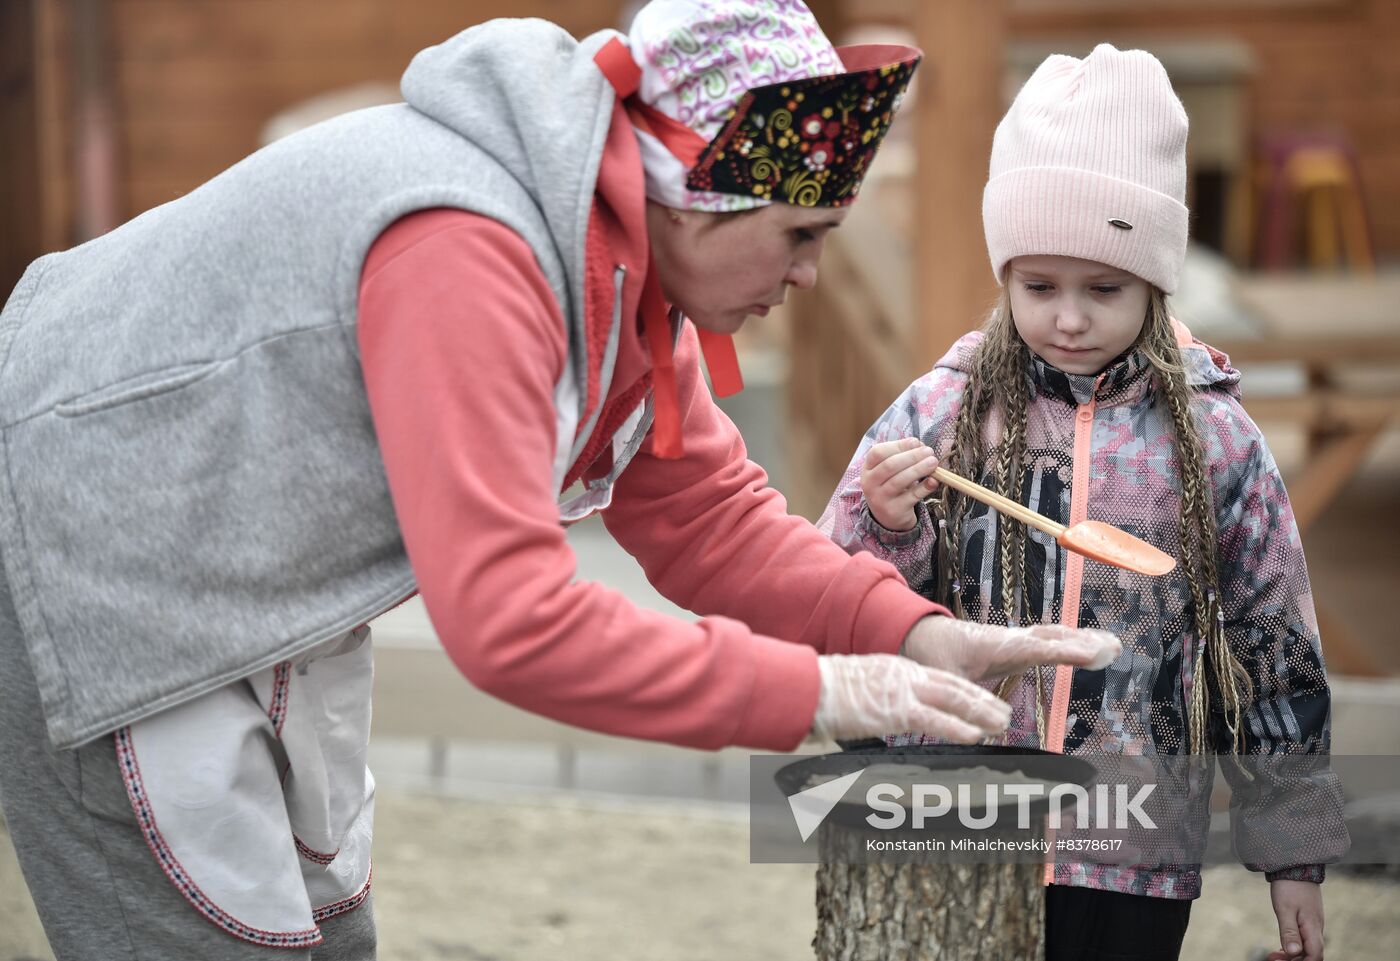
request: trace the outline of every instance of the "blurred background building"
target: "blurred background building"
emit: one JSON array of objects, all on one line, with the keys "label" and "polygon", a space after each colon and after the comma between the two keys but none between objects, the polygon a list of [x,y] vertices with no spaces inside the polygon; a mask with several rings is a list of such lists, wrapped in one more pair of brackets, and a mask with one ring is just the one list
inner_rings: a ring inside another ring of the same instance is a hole
[{"label": "blurred background building", "polygon": [[[819,289],[743,333],[748,391],[728,404],[759,460],[799,514],[818,515],[862,432],[885,405],[983,315],[996,293],[981,239],[980,200],[994,125],[1021,81],[1048,52],[1085,53],[1100,40],[1152,50],[1166,65],[1191,117],[1189,185],[1193,240],[1176,312],[1199,334],[1223,346],[1246,371],[1246,399],[1284,464],[1315,578],[1329,662],[1337,673],[1376,676],[1400,670],[1400,643],[1383,602],[1397,583],[1396,444],[1389,432],[1400,398],[1400,1],[1371,0],[812,0],[819,19],[837,41],[895,38],[918,44],[927,52],[915,89],[846,227],[832,236]],[[415,51],[491,16],[538,15],[580,34],[625,23],[636,4],[607,0],[6,0],[0,4],[0,288],[7,291],[33,257],[76,244],[191,189],[273,138],[348,109],[397,100],[397,78]]]},{"label": "blurred background building", "polygon": [[[983,316],[996,294],[981,238],[980,201],[993,129],[1020,82],[1050,52],[1084,54],[1101,40],[1151,50],[1165,63],[1191,118],[1189,195],[1193,240],[1175,312],[1199,334],[1224,347],[1245,371],[1246,400],[1282,462],[1309,555],[1330,667],[1340,675],[1381,677],[1400,670],[1400,641],[1385,604],[1400,578],[1399,448],[1391,430],[1400,394],[1400,1],[1373,0],[811,0],[819,19],[836,42],[900,39],[927,53],[912,94],[846,227],[832,235],[817,292],[791,297],[788,308],[747,327],[741,338],[749,390],[725,404],[796,513],[818,515],[864,429],[897,394]],[[7,292],[33,257],[80,242],[184,193],[272,139],[343,111],[398,99],[397,79],[414,52],[489,17],[533,15],[551,19],[578,35],[629,21],[636,0],[5,0],[0,8],[0,288]],[[626,557],[613,555],[596,524],[576,533],[585,575],[624,583],[647,603],[663,607]],[[432,635],[421,618],[400,630],[430,648]]]},{"label": "blurred background building", "polygon": [[[1285,473],[1307,551],[1329,667],[1337,680],[1337,752],[1400,754],[1400,635],[1388,606],[1400,583],[1400,446],[1393,430],[1400,407],[1400,0],[808,0],[836,42],[897,37],[926,51],[915,87],[846,226],[829,240],[818,286],[740,336],[748,391],[724,404],[795,513],[818,515],[868,423],[990,308],[996,290],[983,247],[980,205],[993,129],[1021,81],[1051,51],[1082,55],[1100,41],[1152,50],[1165,64],[1191,118],[1189,191],[1193,240],[1175,312],[1199,335],[1225,349],[1245,373],[1246,406],[1267,434]],[[86,240],[188,191],[270,140],[342,111],[398,99],[397,79],[415,51],[494,16],[544,16],[578,35],[625,24],[636,3],[599,0],[0,0],[0,294],[7,294],[30,259]],[[700,755],[587,734],[520,714],[468,688],[438,649],[422,609],[407,606],[380,621],[375,736],[386,784],[499,783],[731,802],[744,799],[747,770],[740,754]],[[643,603],[680,614],[651,592],[639,570],[592,521],[571,532],[583,576],[611,583]]]}]

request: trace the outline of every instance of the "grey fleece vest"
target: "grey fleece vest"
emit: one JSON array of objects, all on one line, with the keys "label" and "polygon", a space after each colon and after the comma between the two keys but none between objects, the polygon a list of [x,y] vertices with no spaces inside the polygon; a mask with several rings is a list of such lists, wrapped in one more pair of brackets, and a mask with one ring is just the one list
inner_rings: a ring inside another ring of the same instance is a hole
[{"label": "grey fleece vest", "polygon": [[590,58],[611,32],[579,42],[543,21],[495,21],[419,53],[403,79],[406,104],[361,111],[314,127],[261,150],[192,192],[76,249],[44,257],[30,266],[0,317],[0,547],[54,743],[69,747],[275,663],[366,621],[415,589],[395,518],[358,364],[355,330],[359,273],[368,248],[388,224],[413,210],[446,205],[489,215],[518,232],[532,247],[569,324],[570,362],[556,392],[561,444],[554,467],[556,484],[587,440],[590,412],[582,410],[584,240],[614,94]]}]

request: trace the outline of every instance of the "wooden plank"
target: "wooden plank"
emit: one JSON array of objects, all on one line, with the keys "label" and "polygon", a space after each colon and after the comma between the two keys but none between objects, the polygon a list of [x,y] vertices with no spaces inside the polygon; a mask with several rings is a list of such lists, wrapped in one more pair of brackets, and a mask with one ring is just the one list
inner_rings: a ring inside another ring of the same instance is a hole
[{"label": "wooden plank", "polygon": [[539,17],[555,23],[577,36],[616,24],[623,4],[618,0],[419,0],[398,5],[377,0],[117,0],[114,4],[123,49],[131,59],[176,59],[215,53],[254,61],[308,57],[324,59],[355,55],[387,45],[414,50],[447,39],[467,27],[498,17]]},{"label": "wooden plank", "polygon": [[191,179],[167,180],[128,180],[128,201],[133,216],[178,198],[189,192],[224,169],[220,167],[208,171],[206,175],[201,177],[197,176],[199,171],[191,170]]},{"label": "wooden plank", "polygon": [[[198,0],[116,0],[112,10],[123,59],[151,59],[162,61],[197,59],[213,54],[240,58],[247,62],[304,56],[326,59],[372,47],[390,31],[396,13],[395,6],[374,0]],[[405,16],[410,5],[400,5]]]},{"label": "wooden plank", "polygon": [[835,44],[840,45],[850,25],[848,9],[851,5],[851,0],[808,0],[808,7],[826,35]]},{"label": "wooden plank", "polygon": [[[1366,0],[1209,0],[1057,0],[1010,0],[1009,12],[1017,30],[1050,30],[1068,25],[1076,29],[1100,29],[1149,21],[1162,22],[1164,6],[1171,10],[1170,30],[1179,34],[1189,27],[1259,23],[1265,28],[1303,24],[1311,26],[1333,23],[1340,19],[1365,14]],[[1269,4],[1268,16],[1260,16],[1260,4]]]},{"label": "wooden plank", "polygon": [[[872,293],[862,273],[846,250],[828,243],[825,269],[829,275],[821,293],[829,302],[831,326],[841,329],[843,339],[859,359],[862,367],[873,372],[880,382],[892,388],[883,403],[887,404],[898,395],[912,378],[907,352],[893,335],[893,328],[878,310],[879,300]],[[827,351],[843,358],[847,357],[847,350]]]},{"label": "wooden plank", "polygon": [[1239,339],[1212,341],[1212,345],[1229,356],[1232,362],[1297,362],[1308,364],[1350,365],[1355,364],[1393,364],[1400,360],[1400,337],[1376,335],[1330,337]]},{"label": "wooden plank", "polygon": [[[120,65],[118,78],[129,116],[140,122],[154,119],[207,118],[212,114],[262,113],[269,115],[309,96],[369,81],[387,82],[396,86],[414,51],[407,50],[396,56],[346,57],[329,60],[316,59],[270,60],[251,65],[247,61],[220,55],[170,63],[158,61],[127,61]],[[171,83],[176,74],[180,77],[179,83]]]},{"label": "wooden plank", "polygon": [[[871,206],[881,199],[877,192],[892,185],[881,183],[873,189],[865,190],[841,228],[828,236],[822,270],[829,264],[855,277],[866,305],[858,312],[868,337],[891,344],[902,356],[916,325],[911,256],[909,248],[903,237],[892,231],[879,206]],[[908,185],[900,184],[901,196],[908,196]]]},{"label": "wooden plank", "polygon": [[1384,425],[1373,424],[1343,433],[1330,440],[1319,450],[1312,453],[1300,476],[1289,485],[1291,503],[1299,531],[1303,532],[1320,517],[1355,474],[1370,452]]},{"label": "wooden plank", "polygon": [[945,0],[918,4],[915,20],[916,41],[927,56],[916,77],[918,85],[916,100],[917,147],[915,255],[916,301],[919,313],[909,357],[915,370],[926,370],[959,335],[980,324],[997,291],[986,256],[980,206],[993,134],[1004,109],[1002,86],[1005,27],[1004,0]]},{"label": "wooden plank", "polygon": [[1355,635],[1331,609],[1315,599],[1316,615],[1326,666],[1329,674],[1362,677],[1376,677],[1388,674],[1382,670],[1375,657],[1357,640]]},{"label": "wooden plank", "polygon": [[75,81],[77,240],[82,242],[107,232],[124,220],[119,160],[119,108],[113,93],[112,58],[113,40],[107,5],[103,0],[72,0],[72,16],[75,51]]},{"label": "wooden plank", "polygon": [[39,176],[39,132],[36,81],[36,4],[26,1],[0,4],[0,135],[8,146],[0,152],[0,222],[6,226],[0,232],[0,303],[19,280],[28,263],[41,253],[41,196],[35,189]]},{"label": "wooden plank", "polygon": [[1291,396],[1263,397],[1244,397],[1244,407],[1253,419],[1264,421],[1283,421],[1311,429],[1333,430],[1350,426],[1383,426],[1390,422],[1400,420],[1400,395],[1389,393],[1369,395],[1344,393],[1333,389]]},{"label": "wooden plank", "polygon": [[825,482],[826,476],[824,471],[813,470],[808,466],[819,462],[819,440],[814,422],[808,417],[793,418],[785,436],[789,459],[796,469],[792,471],[785,494],[790,512],[814,522],[819,518],[825,507],[833,487]]},{"label": "wooden plank", "polygon": [[39,193],[41,198],[40,242],[41,252],[60,250],[72,245],[76,218],[76,193],[74,164],[73,95],[73,49],[70,5],[56,0],[36,0],[36,83],[38,122]]},{"label": "wooden plank", "polygon": [[265,123],[281,111],[310,97],[372,81],[395,87],[415,52],[482,20],[501,15],[542,15],[578,32],[590,32],[612,22],[619,12],[616,0],[506,2],[502,0],[429,0],[395,7],[376,0],[113,0],[114,29],[119,41],[116,83],[117,97],[126,114],[121,141],[127,216],[186,192],[256,149]]},{"label": "wooden plank", "polygon": [[917,7],[922,0],[847,0],[848,16],[851,21],[866,24],[885,24],[913,28]]},{"label": "wooden plank", "polygon": [[1177,14],[1237,8],[1255,13],[1274,14],[1289,10],[1314,11],[1333,11],[1354,5],[1355,0],[1010,0],[1012,9],[1018,12],[1063,15],[1078,13],[1093,14],[1117,13],[1125,11],[1150,11],[1157,16],[1167,11]]},{"label": "wooden plank", "polygon": [[1372,277],[1330,273],[1269,273],[1235,277],[1231,287],[1243,307],[1258,316],[1264,327],[1264,338],[1281,342],[1300,342],[1381,338],[1400,339],[1400,276],[1382,274]]},{"label": "wooden plank", "polygon": [[555,23],[574,36],[580,38],[605,28],[626,29],[630,22],[622,22],[623,15],[641,5],[627,0],[472,0],[466,4],[459,0],[418,0],[412,5],[400,4],[396,7],[393,32],[386,39],[410,44],[415,49],[442,41],[475,24],[499,17],[537,17]]},{"label": "wooden plank", "polygon": [[126,130],[125,159],[135,179],[161,179],[180,174],[192,168],[222,168],[232,164],[258,148],[260,131],[273,114],[251,113],[241,110],[230,114],[178,119],[145,117],[129,122]]}]

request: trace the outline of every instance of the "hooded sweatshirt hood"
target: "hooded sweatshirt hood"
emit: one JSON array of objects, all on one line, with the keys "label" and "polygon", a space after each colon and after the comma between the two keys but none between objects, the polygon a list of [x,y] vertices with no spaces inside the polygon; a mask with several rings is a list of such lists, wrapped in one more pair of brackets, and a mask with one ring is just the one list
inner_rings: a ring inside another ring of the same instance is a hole
[{"label": "hooded sweatshirt hood", "polygon": [[584,273],[583,239],[614,104],[614,91],[593,60],[595,54],[610,38],[622,36],[614,31],[602,31],[579,42],[556,24],[537,19],[500,19],[476,26],[416,54],[402,78],[401,91],[408,105],[454,131],[493,157],[536,199],[570,275],[570,290],[578,294]]}]

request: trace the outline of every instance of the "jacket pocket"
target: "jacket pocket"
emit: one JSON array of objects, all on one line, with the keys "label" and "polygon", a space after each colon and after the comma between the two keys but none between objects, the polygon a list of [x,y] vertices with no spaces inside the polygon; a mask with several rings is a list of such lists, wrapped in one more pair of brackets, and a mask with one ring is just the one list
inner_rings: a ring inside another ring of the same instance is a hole
[{"label": "jacket pocket", "polygon": [[224,361],[209,361],[174,366],[138,375],[55,405],[54,413],[63,417],[78,417],[110,409],[181,389],[202,380],[223,365]]}]

